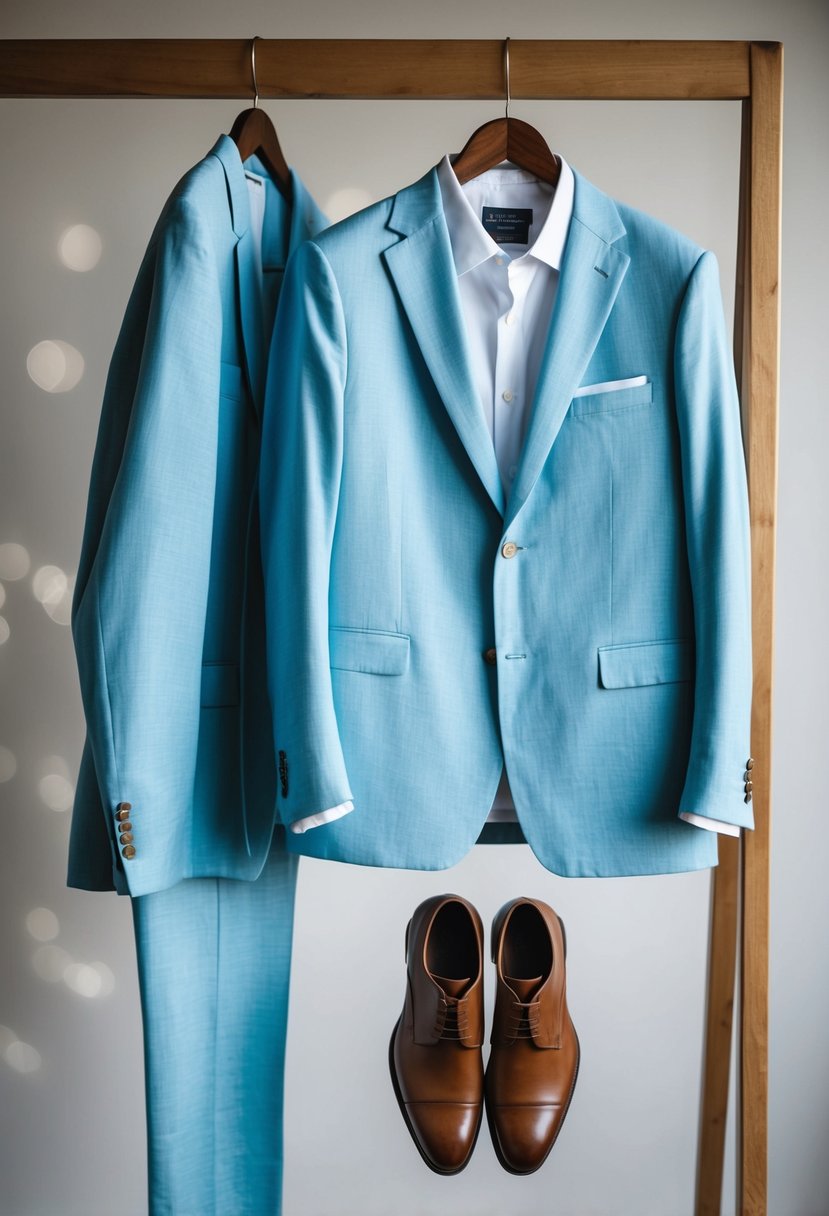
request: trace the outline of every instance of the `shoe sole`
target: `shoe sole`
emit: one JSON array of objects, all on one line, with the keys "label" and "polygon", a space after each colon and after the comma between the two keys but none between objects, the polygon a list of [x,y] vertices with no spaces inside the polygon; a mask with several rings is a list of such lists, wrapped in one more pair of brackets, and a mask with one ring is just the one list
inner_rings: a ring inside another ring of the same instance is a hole
[{"label": "shoe sole", "polygon": [[421,1157],[427,1166],[434,1172],[443,1176],[450,1176],[460,1173],[467,1165],[474,1151],[482,1123],[483,1109],[480,1114],[474,1136],[467,1156],[459,1166],[451,1168],[441,1167],[431,1160],[422,1147],[409,1117],[399,1086],[394,1063],[394,1042],[402,1017],[402,1013],[394,1026],[390,1040],[388,1057],[391,1080],[397,1102],[409,1133]]}]

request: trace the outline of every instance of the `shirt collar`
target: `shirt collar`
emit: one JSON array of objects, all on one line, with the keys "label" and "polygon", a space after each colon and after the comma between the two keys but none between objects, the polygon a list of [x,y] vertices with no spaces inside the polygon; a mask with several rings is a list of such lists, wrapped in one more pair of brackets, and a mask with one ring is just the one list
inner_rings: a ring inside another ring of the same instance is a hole
[{"label": "shirt collar", "polygon": [[[453,170],[447,153],[436,167],[437,174],[456,271],[459,277],[501,251],[500,247],[483,227]],[[562,259],[573,208],[574,190],[574,177],[572,169],[562,156],[561,171],[548,214],[534,242],[525,252],[558,270]]]}]

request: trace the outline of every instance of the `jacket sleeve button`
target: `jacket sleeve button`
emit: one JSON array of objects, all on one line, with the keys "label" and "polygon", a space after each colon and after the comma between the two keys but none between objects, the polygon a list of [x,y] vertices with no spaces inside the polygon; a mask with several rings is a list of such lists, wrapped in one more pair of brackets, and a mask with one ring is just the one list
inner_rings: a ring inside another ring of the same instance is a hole
[{"label": "jacket sleeve button", "polygon": [[129,859],[135,856],[136,852],[134,845],[130,844],[126,844],[121,851],[125,858]]}]

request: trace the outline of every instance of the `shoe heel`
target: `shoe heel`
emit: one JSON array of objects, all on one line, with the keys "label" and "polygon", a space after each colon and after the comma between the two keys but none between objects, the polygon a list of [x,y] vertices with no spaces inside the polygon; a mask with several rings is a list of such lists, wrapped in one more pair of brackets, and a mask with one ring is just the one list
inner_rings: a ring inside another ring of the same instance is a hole
[{"label": "shoe heel", "polygon": [[567,954],[567,944],[566,933],[564,923],[560,916],[556,914],[561,928],[562,937],[564,949],[564,955],[565,961]]}]

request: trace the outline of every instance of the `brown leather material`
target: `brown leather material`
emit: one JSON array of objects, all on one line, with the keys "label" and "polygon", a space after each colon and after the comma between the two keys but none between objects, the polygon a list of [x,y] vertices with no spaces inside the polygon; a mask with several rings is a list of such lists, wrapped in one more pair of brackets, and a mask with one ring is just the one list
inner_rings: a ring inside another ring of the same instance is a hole
[{"label": "brown leather material", "polygon": [[389,1052],[389,1066],[395,1093],[408,1129],[425,1162],[438,1174],[456,1173],[465,1167],[474,1148],[483,1115],[484,1079],[482,1056],[483,1032],[483,926],[477,910],[460,896],[449,894],[429,898],[417,907],[406,931],[407,986],[403,1009],[392,1033]]},{"label": "brown leather material", "polygon": [[559,1133],[571,1101],[578,1073],[581,1050],[566,1002],[566,944],[561,921],[549,904],[524,897],[505,903],[492,924],[492,956],[496,966],[496,993],[490,1053],[485,1076],[486,1110],[493,1144],[503,1168],[518,1175],[533,1172],[544,1163]]}]

